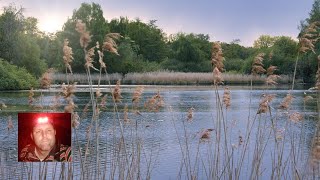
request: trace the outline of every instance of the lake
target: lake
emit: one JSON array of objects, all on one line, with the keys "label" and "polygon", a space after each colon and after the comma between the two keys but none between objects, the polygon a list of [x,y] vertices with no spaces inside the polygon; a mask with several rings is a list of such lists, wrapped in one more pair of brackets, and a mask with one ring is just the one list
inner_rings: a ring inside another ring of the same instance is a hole
[{"label": "lake", "polygon": [[[85,177],[89,179],[103,178],[110,179],[135,178],[168,179],[229,179],[250,179],[254,178],[265,179],[275,178],[286,179],[293,179],[297,177],[304,179],[319,178],[319,166],[315,166],[320,160],[313,157],[313,140],[318,122],[317,99],[316,92],[305,90],[292,90],[293,99],[289,110],[281,110],[279,106],[289,91],[283,88],[274,88],[256,87],[252,90],[248,87],[230,86],[231,98],[231,106],[227,110],[217,101],[223,97],[223,87],[219,87],[217,92],[213,86],[181,86],[177,87],[153,86],[146,86],[137,108],[132,105],[132,94],[136,87],[130,86],[122,89],[122,100],[117,105],[118,113],[116,113],[108,88],[102,89],[102,93],[108,93],[106,108],[100,110],[99,119],[99,168],[96,164],[96,142],[95,119],[92,128],[93,133],[90,137],[90,144],[88,150],[85,149],[88,137],[87,131],[92,119],[92,112],[82,113],[85,106],[90,100],[90,95],[84,88],[74,95],[74,101],[77,106],[76,110],[82,118],[79,127],[72,132],[73,163],[69,164],[59,163],[17,163],[17,112],[36,111],[28,107],[28,91],[6,92],[0,92],[0,101],[5,103],[7,107],[1,110],[0,123],[0,179],[16,179],[41,178],[45,176],[49,179],[63,177],[60,172],[64,169],[64,176],[72,176],[76,179],[80,179],[81,173],[81,164],[79,156],[81,151],[83,161],[86,155]],[[163,106],[156,112],[149,111],[144,107],[144,103],[159,91],[164,102]],[[44,105],[44,111],[48,111],[56,92],[52,91],[42,91],[43,97],[34,103]],[[274,94],[275,98],[269,103],[270,112],[257,114],[261,100],[266,94]],[[304,119],[297,121],[290,120],[291,115],[296,112],[300,113]],[[7,131],[7,120],[10,115],[15,129]],[[188,118],[188,112],[189,108],[193,108],[192,118]],[[307,101],[303,101],[306,96],[313,97]],[[127,113],[128,122],[122,121]],[[128,112],[124,113],[125,104],[127,104]],[[203,136],[204,132],[208,132],[208,139]],[[40,92],[36,92],[34,96],[40,96]],[[65,105],[65,100],[61,99],[61,104]],[[134,171],[135,175],[130,176],[130,172]],[[58,111],[63,111],[63,105]],[[67,171],[68,167],[74,171]],[[122,125],[122,129],[119,123],[119,118]],[[138,109],[141,115],[137,114]]]}]

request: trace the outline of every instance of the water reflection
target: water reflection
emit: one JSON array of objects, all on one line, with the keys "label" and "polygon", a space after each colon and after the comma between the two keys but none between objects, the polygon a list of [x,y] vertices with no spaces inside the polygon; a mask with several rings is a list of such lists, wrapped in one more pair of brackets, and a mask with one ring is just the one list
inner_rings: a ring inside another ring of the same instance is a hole
[{"label": "water reflection", "polygon": [[[91,125],[92,115],[89,111],[81,120],[79,128],[72,133],[73,161],[72,165],[74,178],[79,180],[81,170],[80,163],[86,154],[89,178],[97,178],[97,171],[101,172],[98,177],[102,177],[105,170],[113,167],[112,160],[116,157],[120,157],[117,150],[118,146],[125,145],[128,153],[134,154],[132,150],[136,144],[140,144],[142,149],[141,177],[148,175],[145,167],[152,166],[152,179],[175,179],[179,176],[179,172],[184,168],[181,164],[183,158],[180,147],[187,147],[184,143],[188,141],[189,153],[193,155],[199,153],[203,164],[207,163],[206,159],[212,155],[214,141],[216,137],[215,131],[212,132],[211,143],[199,143],[199,135],[201,131],[208,128],[217,129],[216,122],[219,118],[219,106],[216,102],[217,97],[212,87],[188,88],[160,88],[160,93],[165,102],[165,107],[159,112],[146,112],[142,104],[157,92],[158,88],[146,89],[141,98],[139,111],[142,115],[135,114],[132,110],[128,115],[132,123],[124,124],[123,132],[126,139],[125,144],[121,144],[121,131],[118,120],[118,116],[122,119],[124,115],[123,110],[126,103],[131,107],[131,98],[134,88],[124,89],[122,103],[118,104],[119,114],[115,112],[110,96],[107,102],[106,109],[100,113],[99,128],[99,135],[100,169],[96,169],[96,151],[95,136],[90,137],[91,143],[88,149],[85,148],[88,140],[88,127],[95,133],[95,128]],[[303,99],[305,95],[303,90],[292,91],[294,98],[289,112],[277,109],[288,92],[287,90],[272,90],[258,89],[251,91],[247,88],[231,88],[231,107],[221,115],[226,119],[227,140],[235,147],[234,161],[239,160],[240,150],[243,146],[238,139],[244,139],[247,132],[247,125],[255,116],[258,109],[262,94],[276,94],[276,98],[270,103],[271,113],[261,115],[254,126],[249,144],[253,144],[261,136],[262,142],[269,144],[265,148],[265,156],[262,163],[263,175],[260,179],[270,179],[271,175],[276,144],[268,133],[273,133],[273,127],[276,126],[278,142],[284,142],[283,153],[284,159],[291,157],[293,140],[303,148],[297,149],[301,154],[297,168],[302,171],[308,163],[308,158],[310,154],[315,132],[317,113],[315,99],[305,103]],[[9,107],[1,111],[0,122],[0,164],[1,178],[16,178],[27,179],[28,175],[38,176],[44,166],[48,166],[47,176],[58,178],[51,172],[60,172],[69,165],[55,164],[33,164],[17,163],[17,112],[30,110],[28,106],[28,92],[0,93],[0,100]],[[89,101],[89,94],[85,92],[77,93],[74,101],[78,106],[77,110],[80,116],[84,107]],[[304,115],[304,121],[295,124],[288,120],[288,113],[299,112]],[[47,108],[51,105],[55,92],[45,92],[40,102]],[[246,170],[240,177],[245,179],[249,177],[252,160],[249,156],[243,165]],[[197,179],[207,179],[207,169],[200,165],[198,168]],[[195,108],[192,122],[187,122],[187,112],[190,107]],[[7,131],[7,117],[12,115],[14,130]],[[255,152],[255,146],[249,146],[247,154]],[[259,125],[267,131],[262,133],[257,130]],[[180,175],[183,179],[188,176],[183,171]],[[223,88],[218,93],[222,98]],[[191,164],[197,163],[194,156]],[[286,168],[291,172],[290,165]],[[270,117],[275,121],[273,125]],[[142,143],[136,143],[139,139]],[[310,91],[306,93],[313,95]],[[61,99],[62,104],[66,103]],[[65,178],[69,174],[64,174]],[[109,173],[108,178],[112,177]]]}]

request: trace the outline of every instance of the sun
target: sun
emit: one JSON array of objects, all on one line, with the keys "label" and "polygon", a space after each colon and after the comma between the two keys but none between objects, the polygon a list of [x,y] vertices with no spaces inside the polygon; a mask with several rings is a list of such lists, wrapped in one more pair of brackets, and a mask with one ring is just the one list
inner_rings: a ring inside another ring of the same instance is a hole
[{"label": "sun", "polygon": [[54,33],[58,31],[59,30],[61,30],[63,22],[57,17],[53,16],[46,16],[48,17],[41,18],[39,21],[38,27],[40,31],[43,31],[49,33]]}]

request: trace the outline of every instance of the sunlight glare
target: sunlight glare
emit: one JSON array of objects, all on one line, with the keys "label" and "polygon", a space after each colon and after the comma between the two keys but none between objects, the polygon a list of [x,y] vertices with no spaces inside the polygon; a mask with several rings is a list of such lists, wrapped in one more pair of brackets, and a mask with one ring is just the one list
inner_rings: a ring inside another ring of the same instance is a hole
[{"label": "sunlight glare", "polygon": [[44,31],[50,33],[54,33],[59,30],[61,30],[62,26],[62,24],[61,20],[60,20],[56,17],[45,17],[47,18],[40,19],[39,22],[38,26],[40,31]]}]

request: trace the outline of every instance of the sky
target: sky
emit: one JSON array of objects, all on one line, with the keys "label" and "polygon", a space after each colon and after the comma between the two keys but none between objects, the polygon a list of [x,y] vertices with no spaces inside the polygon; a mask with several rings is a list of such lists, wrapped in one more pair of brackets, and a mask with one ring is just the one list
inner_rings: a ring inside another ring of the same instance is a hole
[{"label": "sky", "polygon": [[240,39],[240,44],[244,46],[252,46],[254,41],[262,35],[281,36],[289,36],[295,39],[299,32],[298,27],[301,21],[309,17],[314,0],[197,0],[115,0],[15,0],[0,0],[0,8],[11,4],[24,8],[24,15],[27,17],[32,16],[39,20],[38,28],[43,31],[52,32],[62,29],[63,24],[71,17],[74,10],[80,7],[82,2],[92,3],[93,2],[100,4],[105,18],[109,21],[114,18],[118,18],[122,16],[133,20],[138,18],[147,23],[151,20],[157,20],[156,25],[164,31],[167,35],[174,34],[179,32],[201,34],[208,34],[210,37],[210,41],[219,41],[229,43],[236,39]]}]

